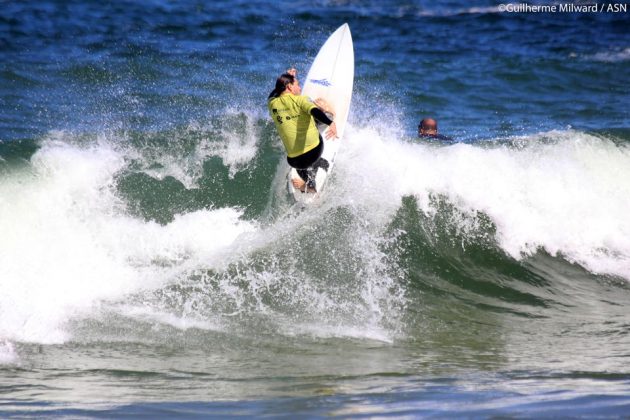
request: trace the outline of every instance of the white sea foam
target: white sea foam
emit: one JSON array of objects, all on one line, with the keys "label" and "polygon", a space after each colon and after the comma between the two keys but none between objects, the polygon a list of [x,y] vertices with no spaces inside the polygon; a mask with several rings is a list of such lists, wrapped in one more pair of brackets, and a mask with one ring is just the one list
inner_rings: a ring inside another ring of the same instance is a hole
[{"label": "white sea foam", "polygon": [[125,215],[123,207],[115,193],[114,175],[126,165],[123,156],[105,144],[99,143],[89,147],[72,146],[67,139],[70,133],[52,133],[32,159],[30,168],[7,174],[0,186],[0,304],[0,336],[12,340],[48,343],[62,342],[69,338],[66,323],[75,317],[87,315],[99,301],[120,298],[141,290],[160,287],[172,279],[188,260],[202,260],[210,266],[241,233],[254,229],[253,224],[240,220],[241,211],[233,209],[202,210],[176,217],[172,223],[164,226]]},{"label": "white sea foam", "polygon": [[295,336],[306,335],[321,338],[351,338],[356,339],[377,341],[389,344],[394,342],[391,331],[374,325],[367,329],[364,325],[357,325],[345,324],[329,325],[322,322],[310,324],[295,324],[285,325],[282,332],[289,336]]},{"label": "white sea foam", "polygon": [[[3,292],[0,296],[0,337],[15,341],[50,343],[64,342],[72,337],[71,321],[87,317],[100,317],[112,310],[125,317],[164,324],[184,330],[191,327],[214,330],[223,328],[220,318],[245,313],[246,317],[269,316],[282,327],[285,317],[300,317],[329,331],[325,325],[334,325],[335,331],[364,331],[366,337],[385,336],[379,322],[384,316],[382,306],[394,281],[378,271],[382,258],[372,231],[351,233],[348,246],[362,263],[356,275],[367,280],[349,292],[343,282],[337,287],[322,287],[321,281],[304,272],[297,261],[302,253],[301,248],[293,249],[285,240],[300,243],[292,235],[302,235],[309,222],[318,223],[325,208],[301,218],[281,218],[266,228],[241,220],[242,210],[230,208],[197,211],[176,216],[170,224],[163,225],[129,216],[116,192],[115,175],[127,168],[129,156],[122,153],[116,141],[101,139],[88,145],[78,145],[73,133],[56,132],[50,134],[32,158],[29,168],[9,172],[0,186],[0,279]],[[249,253],[271,248],[270,263],[261,267],[250,267]],[[181,295],[178,288],[168,289],[170,284],[193,285],[193,292]],[[236,273],[224,272],[230,261],[242,262]]]},{"label": "white sea foam", "polygon": [[5,365],[11,365],[15,364],[19,361],[19,357],[14,345],[12,342],[4,340],[0,340],[0,366]]},{"label": "white sea foam", "polygon": [[607,62],[612,63],[630,61],[630,48],[626,48],[621,50],[607,51],[599,52],[589,56],[585,56],[586,59],[599,62]]},{"label": "white sea foam", "polygon": [[[140,163],[144,172],[157,179],[162,179],[168,176],[175,178],[187,188],[193,188],[198,187],[198,182],[203,175],[203,164],[211,157],[219,157],[228,169],[228,175],[233,178],[235,174],[248,168],[258,151],[258,142],[260,134],[255,122],[260,118],[255,112],[245,112],[234,110],[226,110],[223,114],[223,120],[219,122],[219,128],[194,122],[190,123],[186,130],[182,133],[177,133],[183,137],[168,140],[176,146],[169,148],[164,146],[152,147],[142,150],[129,149],[125,151]],[[194,142],[190,152],[177,144]]]},{"label": "white sea foam", "polygon": [[488,146],[461,144],[440,147],[405,141],[381,135],[371,129],[360,129],[348,136],[346,147],[342,148],[336,169],[338,200],[360,203],[370,209],[371,218],[389,220],[404,195],[415,195],[423,211],[429,214],[435,211],[431,204],[431,194],[444,195],[462,211],[470,213],[480,211],[488,215],[497,227],[496,240],[506,253],[518,259],[542,249],[554,255],[561,254],[570,261],[578,263],[594,273],[618,275],[630,280],[630,149],[607,140],[572,130],[551,132],[520,139],[516,145]]},{"label": "white sea foam", "polygon": [[253,114],[245,114],[231,109],[227,114],[243,120],[241,130],[235,130],[233,126],[221,128],[221,141],[217,142],[203,142],[198,149],[198,155],[219,156],[223,161],[224,165],[229,168],[229,175],[232,177],[238,172],[246,168],[258,151],[258,141],[260,134],[255,125],[258,116]]},{"label": "white sea foam", "polygon": [[146,322],[155,323],[162,325],[167,325],[180,330],[197,329],[212,331],[223,331],[223,326],[218,323],[185,314],[183,315],[178,315],[154,308],[150,306],[137,306],[121,305],[114,308],[117,312],[127,317]]}]

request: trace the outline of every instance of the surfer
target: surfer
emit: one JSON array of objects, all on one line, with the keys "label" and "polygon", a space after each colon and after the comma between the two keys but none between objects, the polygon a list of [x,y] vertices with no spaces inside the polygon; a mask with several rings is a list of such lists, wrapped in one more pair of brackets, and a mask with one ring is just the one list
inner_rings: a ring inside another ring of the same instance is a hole
[{"label": "surfer", "polygon": [[268,108],[286,150],[287,154],[287,161],[291,167],[295,168],[300,178],[292,180],[293,186],[301,191],[316,192],[315,177],[318,168],[328,169],[329,163],[321,157],[324,147],[324,143],[316,126],[315,120],[329,126],[326,136],[327,140],[337,136],[336,124],[326,114],[324,110],[328,111],[325,103],[320,102],[312,103],[307,96],[301,94],[301,89],[297,76],[297,70],[292,68],[278,78],[274,89],[268,97]]},{"label": "surfer", "polygon": [[443,135],[438,134],[438,128],[437,121],[432,118],[423,118],[418,127],[418,137],[423,138],[435,139],[436,140],[451,141],[454,139]]}]

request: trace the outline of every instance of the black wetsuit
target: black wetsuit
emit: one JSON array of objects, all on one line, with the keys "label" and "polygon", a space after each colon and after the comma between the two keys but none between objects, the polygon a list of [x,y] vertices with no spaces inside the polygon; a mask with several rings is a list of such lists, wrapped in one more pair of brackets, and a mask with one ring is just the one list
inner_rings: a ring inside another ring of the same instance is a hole
[{"label": "black wetsuit", "polygon": [[437,140],[449,142],[453,142],[454,141],[452,138],[439,134],[432,135],[424,134],[419,134],[419,138],[430,140]]},{"label": "black wetsuit", "polygon": [[[301,155],[292,158],[287,156],[287,161],[290,166],[296,169],[298,174],[307,184],[308,188],[315,188],[315,176],[319,167],[327,171],[329,164],[325,159],[321,158],[324,148],[324,143],[320,135],[318,145],[313,149]],[[320,108],[313,108],[310,113],[316,120],[329,126],[333,123]]]}]

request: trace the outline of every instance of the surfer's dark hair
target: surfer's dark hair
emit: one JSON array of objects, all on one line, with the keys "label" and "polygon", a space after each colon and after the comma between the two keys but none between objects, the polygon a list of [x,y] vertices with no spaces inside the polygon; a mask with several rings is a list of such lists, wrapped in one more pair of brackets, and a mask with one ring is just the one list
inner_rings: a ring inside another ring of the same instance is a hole
[{"label": "surfer's dark hair", "polygon": [[268,99],[275,98],[279,97],[281,93],[285,91],[287,85],[294,83],[295,78],[292,74],[284,73],[277,78],[275,87],[273,91],[269,94]]}]

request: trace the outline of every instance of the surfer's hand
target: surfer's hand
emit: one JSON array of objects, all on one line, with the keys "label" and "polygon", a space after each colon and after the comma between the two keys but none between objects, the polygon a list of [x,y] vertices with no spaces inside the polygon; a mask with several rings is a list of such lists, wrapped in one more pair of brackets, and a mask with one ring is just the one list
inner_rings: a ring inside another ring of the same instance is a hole
[{"label": "surfer's hand", "polygon": [[293,67],[287,69],[286,73],[292,75],[293,77],[297,77],[297,69]]},{"label": "surfer's hand", "polygon": [[325,113],[331,114],[334,118],[335,112],[333,111],[328,103],[325,99],[321,98],[318,98],[313,101],[316,106],[317,106]]},{"label": "surfer's hand", "polygon": [[326,134],[326,139],[333,139],[337,138],[337,134],[336,123],[333,121],[331,125],[329,126],[327,131]]}]

